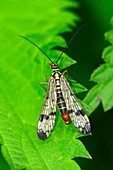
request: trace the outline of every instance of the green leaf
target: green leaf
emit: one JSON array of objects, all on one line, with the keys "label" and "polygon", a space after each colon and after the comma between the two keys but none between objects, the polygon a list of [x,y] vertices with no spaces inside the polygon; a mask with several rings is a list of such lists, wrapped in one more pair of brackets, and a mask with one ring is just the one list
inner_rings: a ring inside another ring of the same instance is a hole
[{"label": "green leaf", "polygon": [[[55,169],[56,166],[58,170],[59,169],[79,169],[81,168],[73,161],[71,159],[75,157],[81,157],[90,158],[90,156],[81,142],[77,139],[74,137],[79,135],[77,134],[73,135],[75,132],[73,126],[65,126],[63,120],[57,121],[55,129],[53,132],[52,136],[45,141],[41,141],[37,139],[36,128],[31,125],[27,124],[27,122],[22,122],[18,116],[14,113],[6,113],[5,111],[1,110],[0,111],[1,126],[0,127],[4,129],[1,130],[1,134],[3,138],[3,144],[2,151],[8,162],[9,162],[12,169],[20,169],[24,168],[31,169]],[[61,134],[61,130],[62,128],[63,132]],[[63,167],[64,163],[66,165]],[[71,141],[70,139],[71,136]]]},{"label": "green leaf", "polygon": [[[102,102],[103,107],[105,111],[106,111],[112,108],[113,106],[113,89],[112,91],[113,83],[113,29],[111,30],[105,34],[105,38],[111,43],[111,45],[104,49],[102,56],[103,60],[104,58],[105,63],[103,64],[95,70],[91,76],[91,79],[92,81],[97,83],[89,92],[84,100],[86,103],[92,107],[92,110],[96,110],[94,109],[100,104],[98,103]],[[112,25],[113,23],[113,18],[112,20]]]},{"label": "green leaf", "polygon": [[[80,168],[76,162],[72,160],[75,157],[91,158],[88,152],[82,143],[77,138],[81,136],[81,135],[71,123],[68,127],[65,125],[59,114],[57,116],[56,124],[51,136],[45,141],[40,141],[37,136],[37,123],[45,95],[44,90],[39,87],[38,82],[46,80],[46,75],[51,75],[51,69],[49,66],[50,61],[37,49],[33,45],[17,36],[18,34],[26,36],[35,43],[55,62],[61,52],[50,49],[56,46],[61,46],[65,47],[66,43],[62,37],[58,34],[71,30],[69,25],[74,27],[79,18],[68,10],[65,9],[73,7],[77,7],[78,3],[68,0],[64,1],[60,0],[33,1],[29,0],[19,1],[2,1],[0,13],[1,19],[1,25],[0,29],[1,35],[1,39],[0,44],[1,48],[0,53],[0,121],[1,119],[0,127],[0,141],[2,145],[1,149],[2,153],[9,165],[11,169],[15,169],[42,170],[46,169],[51,170],[55,169],[60,170],[80,170]],[[72,59],[65,55],[64,54],[59,63],[62,69],[63,69],[75,63]]]},{"label": "green leaf", "polygon": [[80,93],[88,90],[82,85],[76,82],[76,81],[69,77],[67,77],[66,76],[67,80],[72,88],[75,94]]}]

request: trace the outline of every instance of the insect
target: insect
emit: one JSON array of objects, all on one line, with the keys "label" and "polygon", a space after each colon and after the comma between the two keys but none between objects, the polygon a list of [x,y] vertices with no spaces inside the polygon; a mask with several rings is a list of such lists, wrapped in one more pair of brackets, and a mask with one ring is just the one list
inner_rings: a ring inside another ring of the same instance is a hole
[{"label": "insect", "polygon": [[[44,140],[48,138],[51,133],[53,129],[55,124],[56,114],[56,105],[59,108],[61,115],[62,118],[66,124],[69,124],[70,120],[71,120],[75,127],[81,132],[85,134],[89,134],[91,132],[91,128],[89,120],[85,112],[78,101],[71,88],[68,82],[64,76],[64,73],[60,73],[59,71],[59,67],[58,62],[64,52],[62,52],[55,63],[48,57],[46,53],[39,48],[37,45],[27,38],[23,36],[19,35],[21,37],[22,37],[30,42],[34,45],[39,49],[40,49],[44,55],[49,59],[51,63],[50,65],[52,69],[52,74],[48,83],[47,93],[46,94],[44,102],[39,119],[38,124],[38,128],[37,132],[38,136],[41,140]],[[67,44],[66,48],[68,48],[68,46],[74,37],[77,33],[77,31]]]}]

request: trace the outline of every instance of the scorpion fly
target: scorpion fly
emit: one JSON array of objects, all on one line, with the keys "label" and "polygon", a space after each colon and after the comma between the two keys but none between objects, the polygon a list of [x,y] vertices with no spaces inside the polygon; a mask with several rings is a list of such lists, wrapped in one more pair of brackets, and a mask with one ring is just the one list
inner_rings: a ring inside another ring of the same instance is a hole
[{"label": "scorpion fly", "polygon": [[[54,64],[53,62],[45,52],[33,42],[27,38],[23,36],[19,35],[21,37],[27,40],[37,47],[50,61],[51,63],[50,65],[52,69],[52,74],[48,83],[47,93],[46,94],[44,102],[38,122],[38,127],[37,132],[39,139],[44,140],[47,138],[48,138],[52,131],[55,124],[56,114],[56,105],[59,108],[61,115],[62,118],[66,124],[69,124],[70,120],[71,120],[74,125],[78,130],[84,134],[88,134],[91,132],[91,128],[89,120],[85,112],[78,101],[71,88],[68,82],[64,76],[64,74],[59,72],[59,67],[58,62],[64,52],[61,52],[61,53],[56,62]],[[77,33],[78,32],[76,32],[67,44],[68,45],[64,48],[68,48],[68,47],[70,43]]]}]

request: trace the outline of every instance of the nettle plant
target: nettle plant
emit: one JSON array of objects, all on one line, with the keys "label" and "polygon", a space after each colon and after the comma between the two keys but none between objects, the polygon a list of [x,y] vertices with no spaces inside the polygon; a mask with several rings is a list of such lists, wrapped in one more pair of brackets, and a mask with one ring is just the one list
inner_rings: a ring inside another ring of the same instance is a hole
[{"label": "nettle plant", "polygon": [[[68,9],[72,7],[78,7],[77,3],[69,1],[46,0],[47,6],[43,4],[43,1],[24,1],[25,7],[22,2],[15,1],[10,3],[5,14],[4,11],[6,7],[4,0],[1,5],[2,9],[0,12],[2,14],[1,23],[1,32],[0,77],[0,134],[1,152],[11,169],[28,169],[53,170],[57,168],[57,170],[80,170],[80,167],[73,159],[77,157],[81,157],[91,159],[91,156],[83,144],[78,138],[84,135],[74,128],[73,124],[66,126],[60,117],[59,111],[57,111],[57,118],[53,133],[47,140],[43,141],[39,140],[37,136],[37,123],[41,109],[45,94],[44,90],[38,86],[38,82],[42,81],[46,81],[45,75],[51,75],[51,70],[48,65],[48,61],[43,54],[29,43],[18,38],[18,33],[27,37],[37,44],[49,56],[51,56],[52,62],[62,51],[54,50],[52,49],[57,46],[65,47],[66,43],[64,39],[60,34],[60,33],[72,31],[71,27],[75,27],[79,17]],[[97,83],[87,94],[84,100],[80,102],[87,114],[90,115],[98,106],[101,101],[105,112],[113,107],[113,102],[112,98],[113,94],[112,85],[113,87],[113,81],[112,77],[113,73],[113,29],[105,34],[106,39],[112,44],[104,50],[102,57],[105,63],[96,69],[91,76],[91,80]],[[59,61],[60,69],[65,69],[77,62],[65,54],[63,56]],[[72,87],[75,93],[86,91],[85,87],[78,83],[73,83]],[[11,11],[9,7],[9,6],[11,6]]]}]

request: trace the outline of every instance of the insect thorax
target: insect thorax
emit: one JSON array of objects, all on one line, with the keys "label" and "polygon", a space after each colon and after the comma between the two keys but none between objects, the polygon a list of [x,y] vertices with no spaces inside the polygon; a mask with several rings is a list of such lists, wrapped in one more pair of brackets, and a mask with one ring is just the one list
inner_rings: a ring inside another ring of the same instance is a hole
[{"label": "insect thorax", "polygon": [[51,64],[52,72],[52,76],[55,80],[59,80],[61,76],[61,73],[59,71],[59,66],[56,64]]}]

